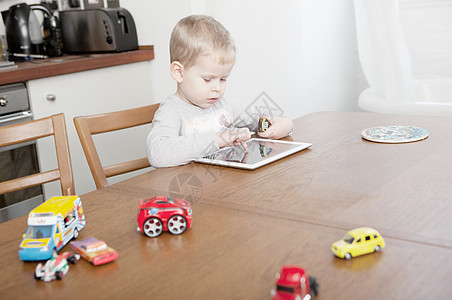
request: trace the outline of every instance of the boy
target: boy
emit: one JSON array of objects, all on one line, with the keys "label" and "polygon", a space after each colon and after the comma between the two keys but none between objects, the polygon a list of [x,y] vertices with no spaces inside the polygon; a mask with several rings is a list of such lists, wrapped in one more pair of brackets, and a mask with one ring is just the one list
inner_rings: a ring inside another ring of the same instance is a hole
[{"label": "boy", "polygon": [[[192,15],[180,20],[172,31],[170,42],[171,75],[177,83],[177,91],[163,102],[156,113],[147,140],[147,154],[150,164],[155,167],[165,167],[181,165],[188,163],[194,159],[211,153],[221,148],[241,144],[247,150],[245,141],[251,138],[250,129],[256,131],[258,123],[258,116],[252,117],[244,113],[242,108],[233,102],[223,98],[227,79],[235,63],[236,49],[228,31],[221,24],[211,17],[200,15]],[[268,117],[272,125],[267,131],[258,134],[262,137],[277,139],[288,135],[293,127],[292,121],[286,117]]]}]

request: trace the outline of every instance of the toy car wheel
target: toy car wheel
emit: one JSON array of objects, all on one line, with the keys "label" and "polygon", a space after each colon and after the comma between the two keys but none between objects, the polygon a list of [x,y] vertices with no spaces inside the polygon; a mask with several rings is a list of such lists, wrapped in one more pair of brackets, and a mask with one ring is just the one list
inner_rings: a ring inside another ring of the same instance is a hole
[{"label": "toy car wheel", "polygon": [[146,220],[143,225],[143,231],[147,237],[156,237],[160,235],[162,233],[163,229],[163,225],[161,221],[158,218],[152,217]]},{"label": "toy car wheel", "polygon": [[56,271],[55,274],[56,279],[60,279],[58,280],[62,279],[63,275],[63,272],[59,271]]},{"label": "toy car wheel", "polygon": [[317,296],[319,292],[319,285],[315,277],[311,276],[309,276],[310,284],[310,289],[312,296]]},{"label": "toy car wheel", "polygon": [[76,264],[77,260],[75,256],[73,255],[69,256],[69,258],[68,256],[67,261],[72,264]]},{"label": "toy car wheel", "polygon": [[344,256],[344,257],[346,260],[350,260],[352,257],[353,256],[349,253],[346,253]]},{"label": "toy car wheel", "polygon": [[73,239],[77,239],[79,235],[79,231],[76,229],[74,229],[73,235]]},{"label": "toy car wheel", "polygon": [[381,249],[380,245],[376,245],[375,248],[375,252],[379,252]]},{"label": "toy car wheel", "polygon": [[168,221],[168,229],[172,234],[177,235],[182,233],[186,230],[187,226],[186,218],[180,215],[173,215]]}]

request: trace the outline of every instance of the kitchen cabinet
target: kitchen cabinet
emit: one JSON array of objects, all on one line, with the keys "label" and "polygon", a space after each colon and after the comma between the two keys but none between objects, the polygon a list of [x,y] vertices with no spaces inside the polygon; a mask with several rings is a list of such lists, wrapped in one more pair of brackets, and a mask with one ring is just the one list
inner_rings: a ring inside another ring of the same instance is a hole
[{"label": "kitchen cabinet", "polygon": [[[120,110],[152,104],[150,100],[151,90],[151,84],[149,68],[150,61],[141,61],[127,64],[36,79],[27,81],[31,107],[35,119],[63,112],[65,114],[69,145],[72,162],[76,193],[80,195],[95,189],[95,185],[73,123],[73,117]],[[150,129],[149,125],[112,134],[102,134],[95,137],[95,141],[103,164],[112,164],[145,156],[145,143],[147,134]],[[38,160],[42,170],[48,170],[56,167],[56,156],[52,139],[38,141]],[[55,195],[60,195],[59,182],[44,184],[45,197],[49,198]],[[129,175],[120,175],[111,182],[114,182],[132,176],[141,171],[137,171]]]}]

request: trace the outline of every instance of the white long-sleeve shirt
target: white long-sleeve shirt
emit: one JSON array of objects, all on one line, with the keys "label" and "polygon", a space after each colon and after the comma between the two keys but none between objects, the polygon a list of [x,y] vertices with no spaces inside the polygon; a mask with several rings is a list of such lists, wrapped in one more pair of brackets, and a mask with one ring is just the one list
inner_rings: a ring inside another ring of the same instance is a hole
[{"label": "white long-sleeve shirt", "polygon": [[246,112],[240,104],[223,98],[218,101],[209,108],[201,108],[185,102],[176,96],[173,95],[168,97],[160,106],[155,115],[152,123],[152,127],[147,139],[147,156],[150,163],[153,167],[166,167],[186,164],[196,158],[204,156],[213,152],[219,149],[216,132],[234,127],[247,127],[252,131],[256,131],[259,117]]}]

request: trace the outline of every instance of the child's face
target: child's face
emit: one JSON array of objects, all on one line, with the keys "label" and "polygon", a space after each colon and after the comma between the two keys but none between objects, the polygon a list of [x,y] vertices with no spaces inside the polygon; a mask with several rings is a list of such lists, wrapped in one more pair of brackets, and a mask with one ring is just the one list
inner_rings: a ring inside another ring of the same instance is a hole
[{"label": "child's face", "polygon": [[177,95],[186,102],[202,108],[207,108],[211,106],[223,96],[226,88],[226,80],[230,73],[235,63],[235,58],[229,62],[222,64],[213,55],[205,55],[198,57],[194,65],[188,68],[183,70],[183,76],[181,81],[178,85]]}]

